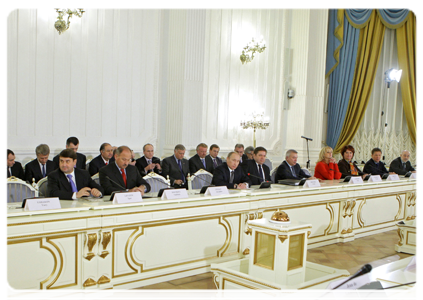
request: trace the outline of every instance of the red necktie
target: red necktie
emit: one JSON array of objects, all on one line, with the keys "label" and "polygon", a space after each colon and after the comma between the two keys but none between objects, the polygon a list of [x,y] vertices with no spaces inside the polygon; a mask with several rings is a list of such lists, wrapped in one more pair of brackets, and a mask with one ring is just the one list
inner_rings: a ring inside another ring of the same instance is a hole
[{"label": "red necktie", "polygon": [[127,187],[127,183],[125,171],[123,168],[121,170],[122,176],[125,186],[126,187]]}]

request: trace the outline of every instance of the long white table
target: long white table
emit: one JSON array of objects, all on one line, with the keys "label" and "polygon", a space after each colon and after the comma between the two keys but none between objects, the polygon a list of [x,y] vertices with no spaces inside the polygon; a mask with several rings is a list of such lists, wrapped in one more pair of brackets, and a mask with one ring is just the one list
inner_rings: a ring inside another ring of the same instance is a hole
[{"label": "long white table", "polygon": [[214,197],[191,193],[188,199],[172,200],[163,200],[156,198],[145,199],[140,203],[116,205],[104,199],[99,201],[80,200],[76,201],[61,201],[62,210],[28,212],[9,204],[7,213],[8,281],[11,286],[18,289],[86,289],[133,288],[207,272],[212,262],[221,262],[243,257],[249,253],[251,237],[246,221],[264,217],[268,218],[278,209],[286,211],[292,220],[304,221],[313,224],[309,236],[309,248],[340,242],[350,241],[356,238],[394,229],[397,221],[414,219],[416,211],[416,180],[403,179],[399,181],[374,183],[352,184],[327,181],[317,188],[308,188],[274,185],[269,189],[252,189],[244,191],[232,191],[224,197]]}]

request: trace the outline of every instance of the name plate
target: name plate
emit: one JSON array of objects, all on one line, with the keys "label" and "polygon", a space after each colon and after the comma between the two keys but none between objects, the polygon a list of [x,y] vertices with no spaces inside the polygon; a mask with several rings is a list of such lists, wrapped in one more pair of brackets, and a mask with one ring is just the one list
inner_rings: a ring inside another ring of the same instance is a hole
[{"label": "name plate", "polygon": [[392,174],[388,176],[387,181],[396,181],[400,180],[399,176],[397,175],[399,174]]},{"label": "name plate", "polygon": [[371,175],[368,181],[371,182],[381,182],[382,180],[381,176],[379,175]]},{"label": "name plate", "polygon": [[416,173],[412,173],[412,176],[411,174],[410,179],[416,179]]},{"label": "name plate", "polygon": [[315,179],[311,180],[306,180],[306,181],[303,186],[303,188],[318,187],[320,187],[321,186],[319,181],[318,179]]},{"label": "name plate", "polygon": [[163,200],[179,199],[188,198],[188,194],[186,189],[182,188],[180,189],[173,189],[165,190],[161,198]]},{"label": "name plate", "polygon": [[[349,281],[342,285],[337,288],[339,290],[341,289],[346,290],[344,289],[351,290],[355,290],[366,284],[371,282],[369,274],[365,274]],[[347,279],[343,279],[341,280],[335,281],[330,283],[327,287],[327,289],[333,289]]]},{"label": "name plate", "polygon": [[349,184],[359,184],[363,183],[362,177],[360,176],[354,176],[353,178],[352,176],[349,182]]},{"label": "name plate", "polygon": [[48,198],[27,199],[25,203],[24,210],[27,211],[50,210],[48,209],[60,209],[61,207],[60,202],[58,197],[50,197]]},{"label": "name plate", "polygon": [[118,193],[114,194],[113,203],[114,204],[134,203],[138,202],[142,202],[142,196],[140,192],[120,192],[122,193]]},{"label": "name plate", "polygon": [[205,193],[205,195],[216,196],[222,195],[226,195],[229,194],[229,190],[228,189],[226,186],[219,186],[217,187],[208,187]]}]

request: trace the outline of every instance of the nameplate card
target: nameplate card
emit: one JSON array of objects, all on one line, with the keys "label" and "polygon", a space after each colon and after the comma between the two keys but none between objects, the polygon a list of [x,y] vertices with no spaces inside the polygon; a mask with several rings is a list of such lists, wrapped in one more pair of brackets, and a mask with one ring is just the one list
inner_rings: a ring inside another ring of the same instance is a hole
[{"label": "nameplate card", "polygon": [[362,184],[363,182],[363,180],[361,176],[354,176],[350,178],[349,184]]},{"label": "nameplate card", "polygon": [[416,173],[412,173],[412,176],[411,174],[410,179],[416,179]]},{"label": "nameplate card", "polygon": [[182,188],[178,189],[173,189],[165,190],[161,198],[162,200],[166,200],[179,199],[188,198],[188,194],[186,189]]},{"label": "nameplate card", "polygon": [[229,191],[227,187],[225,186],[220,186],[216,187],[208,187],[205,193],[205,195],[216,196],[225,195],[229,194]]},{"label": "nameplate card", "polygon": [[303,186],[303,188],[319,187],[321,186],[319,181],[318,179],[314,179],[312,180],[306,180],[306,181]]},{"label": "nameplate card", "polygon": [[381,176],[379,175],[371,175],[368,181],[371,182],[381,182],[382,180]]},{"label": "nameplate card", "polygon": [[388,176],[387,181],[396,181],[400,180],[399,176],[397,175],[399,174],[392,174]]},{"label": "nameplate card", "polygon": [[50,198],[45,198],[27,199],[25,203],[24,210],[27,211],[36,211],[43,210],[56,209],[60,209],[61,207],[60,202],[58,197],[48,197]]},{"label": "nameplate card", "polygon": [[[337,290],[342,290],[340,289],[347,290],[355,290],[361,287],[366,284],[370,283],[371,282],[369,274],[365,274],[353,279],[338,287]],[[332,290],[344,281],[347,279],[340,279],[342,280],[335,281],[330,283],[326,288]]]},{"label": "nameplate card", "polygon": [[115,193],[113,199],[113,204],[118,204],[131,203],[142,202],[142,196],[140,192],[121,192],[119,193]]}]

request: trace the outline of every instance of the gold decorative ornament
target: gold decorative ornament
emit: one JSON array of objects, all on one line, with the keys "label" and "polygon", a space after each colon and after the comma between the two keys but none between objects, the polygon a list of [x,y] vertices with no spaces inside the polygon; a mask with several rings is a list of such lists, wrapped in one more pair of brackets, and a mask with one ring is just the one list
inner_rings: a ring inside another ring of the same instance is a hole
[{"label": "gold decorative ornament", "polygon": [[270,220],[280,222],[286,222],[290,221],[288,214],[283,211],[277,211],[273,213]]},{"label": "gold decorative ornament", "polygon": [[97,282],[91,278],[88,278],[83,284],[84,288],[85,287],[93,286],[97,284]]},{"label": "gold decorative ornament", "polygon": [[285,240],[289,238],[288,237],[287,235],[281,235],[277,237],[280,239],[281,243],[284,243]]},{"label": "gold decorative ornament", "polygon": [[251,249],[247,248],[243,251],[243,255],[249,255],[250,254],[250,250]]},{"label": "gold decorative ornament", "polygon": [[253,37],[251,42],[250,42],[243,48],[242,53],[240,56],[240,61],[241,59],[242,64],[251,62],[254,58],[255,53],[262,53],[266,48],[265,42],[262,37],[261,42],[255,42],[254,38]]},{"label": "gold decorative ornament", "polygon": [[[72,10],[68,8],[62,9],[56,8],[56,11],[58,14],[57,20],[54,25],[60,36],[61,33],[66,31],[69,28],[70,24],[70,18],[74,15],[75,15],[81,18],[83,14],[85,11],[81,8]],[[67,15],[68,15],[67,20],[66,22],[63,18]]]},{"label": "gold decorative ornament", "polygon": [[248,235],[252,235],[252,228],[249,228],[244,232]]},{"label": "gold decorative ornament", "polygon": [[98,284],[102,284],[109,283],[111,280],[107,277],[104,275],[100,277],[98,281]]},{"label": "gold decorative ornament", "polygon": [[103,258],[104,260],[105,256],[106,258],[109,253],[108,251],[102,251],[102,252],[99,256]]},{"label": "gold decorative ornament", "polygon": [[102,240],[103,250],[106,250],[107,246],[109,243],[111,239],[111,232],[103,232],[103,238]]},{"label": "gold decorative ornament", "polygon": [[97,240],[97,233],[90,233],[92,234],[87,234],[87,241],[88,253],[86,257],[85,258],[90,261],[95,255],[92,251],[95,244],[96,244]]}]

